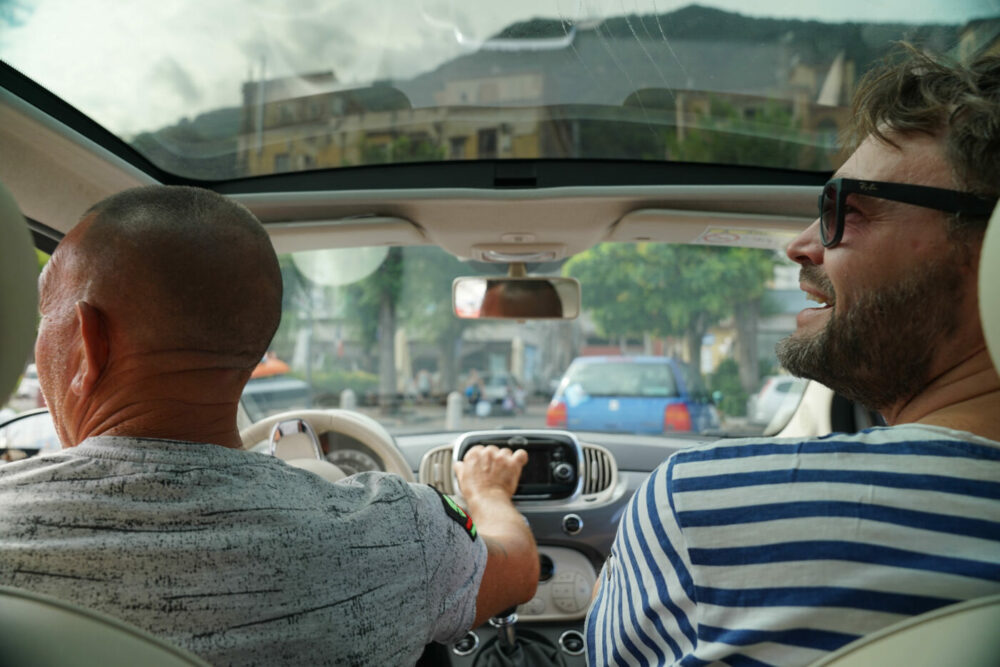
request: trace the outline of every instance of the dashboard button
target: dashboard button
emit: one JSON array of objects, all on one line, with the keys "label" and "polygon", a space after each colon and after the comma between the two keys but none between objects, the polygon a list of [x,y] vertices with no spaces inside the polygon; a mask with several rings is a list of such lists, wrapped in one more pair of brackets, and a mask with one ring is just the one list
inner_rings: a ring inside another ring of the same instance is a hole
[{"label": "dashboard button", "polygon": [[584,639],[581,633],[575,630],[568,630],[559,637],[558,642],[563,651],[570,655],[581,655],[584,651],[585,644]]},{"label": "dashboard button", "polygon": [[561,482],[567,482],[573,479],[574,472],[573,468],[569,463],[561,462],[554,466],[552,473],[555,479]]},{"label": "dashboard button", "polygon": [[582,610],[583,606],[579,604],[577,600],[572,598],[557,598],[553,597],[553,604],[560,610],[567,613],[575,613]]},{"label": "dashboard button", "polygon": [[556,582],[552,584],[551,591],[553,599],[571,599],[575,598],[573,583],[565,581],[563,582]]},{"label": "dashboard button", "polygon": [[575,536],[581,532],[584,524],[582,518],[575,514],[568,514],[563,517],[562,524],[563,531],[568,535]]},{"label": "dashboard button", "polygon": [[455,654],[459,656],[466,656],[476,651],[480,643],[480,639],[476,633],[469,631],[453,645],[452,649]]},{"label": "dashboard button", "polygon": [[534,597],[533,599],[523,605],[522,612],[527,615],[537,615],[542,614],[545,610],[545,602],[539,597]]}]

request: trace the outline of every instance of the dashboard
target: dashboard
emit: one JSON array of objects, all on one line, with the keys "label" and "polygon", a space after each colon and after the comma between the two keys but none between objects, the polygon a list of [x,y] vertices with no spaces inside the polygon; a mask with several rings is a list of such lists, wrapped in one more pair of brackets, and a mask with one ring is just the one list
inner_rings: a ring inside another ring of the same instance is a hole
[{"label": "dashboard", "polygon": [[385,461],[374,450],[350,435],[333,431],[326,431],[318,434],[320,445],[326,459],[340,468],[347,476],[362,472],[375,471],[386,471]]}]

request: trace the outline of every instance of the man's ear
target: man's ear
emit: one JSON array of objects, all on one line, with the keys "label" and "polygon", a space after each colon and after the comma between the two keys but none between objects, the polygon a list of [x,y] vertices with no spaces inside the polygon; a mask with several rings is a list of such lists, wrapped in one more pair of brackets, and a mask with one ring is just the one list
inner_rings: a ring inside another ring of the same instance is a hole
[{"label": "man's ear", "polygon": [[71,384],[72,391],[81,396],[91,394],[104,371],[109,357],[110,345],[106,323],[103,313],[99,309],[82,300],[76,303],[76,316],[82,348],[82,358]]}]

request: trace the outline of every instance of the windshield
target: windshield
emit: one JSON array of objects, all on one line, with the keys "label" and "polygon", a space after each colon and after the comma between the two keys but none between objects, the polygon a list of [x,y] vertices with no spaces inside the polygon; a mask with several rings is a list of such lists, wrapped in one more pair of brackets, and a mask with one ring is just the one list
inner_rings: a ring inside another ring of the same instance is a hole
[{"label": "windshield", "polygon": [[0,58],[81,110],[161,168],[185,177],[211,180],[308,170],[415,162],[496,159],[612,159],[717,163],[829,171],[841,162],[835,143],[849,116],[848,103],[860,74],[898,38],[956,53],[979,49],[996,38],[992,0],[799,2],[719,0],[699,6],[668,0],[514,0],[495,4],[431,0],[382,0],[378,3],[249,1],[142,3],[21,0],[0,3]]},{"label": "windshield", "polygon": [[[373,247],[300,252],[279,257],[285,284],[283,317],[271,349],[247,386],[243,403],[252,419],[297,407],[348,407],[368,413],[396,434],[502,427],[561,427],[629,433],[695,432],[739,435],[762,432],[780,408],[780,400],[752,401],[762,384],[780,372],[773,350],[776,340],[794,331],[794,314],[807,304],[797,285],[797,269],[775,250],[693,245],[605,243],[561,263],[533,267],[536,272],[578,278],[583,294],[582,315],[574,320],[464,320],[453,315],[450,286],[457,275],[502,275],[506,266],[461,261],[437,247]],[[788,388],[794,410],[805,383]]]}]

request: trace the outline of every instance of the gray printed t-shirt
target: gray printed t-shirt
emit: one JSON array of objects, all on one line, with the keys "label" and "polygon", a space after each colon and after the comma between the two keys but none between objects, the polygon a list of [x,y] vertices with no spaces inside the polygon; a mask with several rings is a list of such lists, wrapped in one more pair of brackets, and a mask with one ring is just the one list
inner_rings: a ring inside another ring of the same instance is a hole
[{"label": "gray printed t-shirt", "polygon": [[353,665],[409,665],[415,662],[427,642],[452,642],[471,625],[486,558],[485,545],[445,512],[443,499],[429,486],[410,484],[391,474],[363,473],[333,484],[267,456],[207,444],[97,436],[73,448],[0,467],[0,583],[51,595],[116,616],[190,650],[216,665],[336,664]]}]

